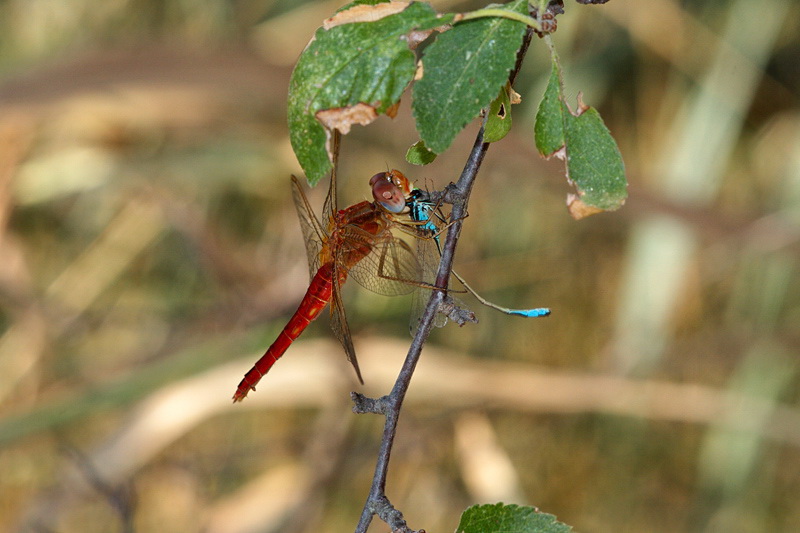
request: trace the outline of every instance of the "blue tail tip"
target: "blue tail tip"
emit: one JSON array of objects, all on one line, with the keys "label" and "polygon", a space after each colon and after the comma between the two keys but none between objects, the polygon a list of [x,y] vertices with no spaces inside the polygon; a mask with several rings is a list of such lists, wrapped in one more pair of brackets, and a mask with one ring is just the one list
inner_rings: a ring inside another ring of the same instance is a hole
[{"label": "blue tail tip", "polygon": [[551,315],[551,310],[548,308],[534,308],[536,309],[518,310],[514,310],[511,314],[519,316],[534,318],[535,317],[543,317]]}]

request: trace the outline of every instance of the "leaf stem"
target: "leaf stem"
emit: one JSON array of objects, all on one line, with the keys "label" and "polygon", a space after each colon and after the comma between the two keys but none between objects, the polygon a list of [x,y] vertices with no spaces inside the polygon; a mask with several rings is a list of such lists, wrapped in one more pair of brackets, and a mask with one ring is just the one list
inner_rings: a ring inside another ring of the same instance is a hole
[{"label": "leaf stem", "polygon": [[524,15],[516,12],[499,8],[486,8],[462,14],[461,18],[454,23],[458,23],[470,20],[489,17],[504,18],[520,22],[537,31],[541,30],[539,22],[531,16]]},{"label": "leaf stem", "polygon": [[542,13],[546,12],[549,6],[550,2],[550,0],[538,0],[537,2],[538,10],[541,14]]}]

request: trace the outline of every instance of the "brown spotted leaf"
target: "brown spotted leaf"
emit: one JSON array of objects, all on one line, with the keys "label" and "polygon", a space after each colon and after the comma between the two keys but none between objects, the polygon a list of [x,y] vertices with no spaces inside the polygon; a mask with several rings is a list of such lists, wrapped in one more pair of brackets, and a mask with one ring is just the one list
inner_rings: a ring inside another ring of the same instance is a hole
[{"label": "brown spotted leaf", "polygon": [[416,71],[415,56],[409,46],[416,46],[419,33],[449,23],[453,17],[449,15],[439,15],[426,3],[388,2],[375,5],[355,4],[331,17],[317,32],[300,57],[291,78],[289,91],[288,118],[292,147],[311,184],[315,184],[331,167],[331,154],[327,145],[333,127],[345,134],[353,124],[366,125],[381,114],[393,114],[403,91],[413,78]]}]

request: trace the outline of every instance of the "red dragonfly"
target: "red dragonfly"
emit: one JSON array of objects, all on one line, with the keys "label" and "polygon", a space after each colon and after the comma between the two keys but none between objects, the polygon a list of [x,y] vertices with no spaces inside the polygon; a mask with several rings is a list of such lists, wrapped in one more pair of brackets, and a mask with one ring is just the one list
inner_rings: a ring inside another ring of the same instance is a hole
[{"label": "red dragonfly", "polygon": [[[342,345],[359,379],[363,383],[351,337],[340,292],[341,286],[350,276],[364,287],[380,294],[395,295],[411,293],[418,284],[420,268],[411,247],[393,235],[391,229],[397,227],[403,229],[403,222],[392,217],[406,209],[406,195],[411,189],[407,178],[398,170],[375,174],[370,181],[376,202],[363,201],[342,210],[336,208],[335,165],[329,190],[324,206],[322,223],[316,218],[297,178],[292,176],[293,199],[298,213],[309,259],[311,281],[308,289],[298,308],[278,337],[240,382],[233,398],[234,402],[242,401],[294,341],[330,302],[331,309],[331,327]],[[413,234],[417,229],[413,228],[405,230]]]}]

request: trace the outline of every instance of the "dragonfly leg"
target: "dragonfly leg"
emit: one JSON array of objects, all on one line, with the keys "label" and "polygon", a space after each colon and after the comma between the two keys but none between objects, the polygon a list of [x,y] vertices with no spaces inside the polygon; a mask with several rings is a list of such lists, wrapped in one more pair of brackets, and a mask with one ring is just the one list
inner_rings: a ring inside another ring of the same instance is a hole
[{"label": "dragonfly leg", "polygon": [[[391,275],[388,271],[387,263],[392,263],[393,267],[393,272],[403,272],[398,256],[392,247],[383,247],[380,254],[379,258],[377,275],[382,278],[392,281],[400,282],[407,285],[433,290],[437,289],[442,290],[447,290],[447,287],[441,287],[416,279],[409,279]],[[413,252],[408,244],[398,239],[396,245],[401,247],[413,255]],[[391,252],[391,258],[386,257]]]}]

